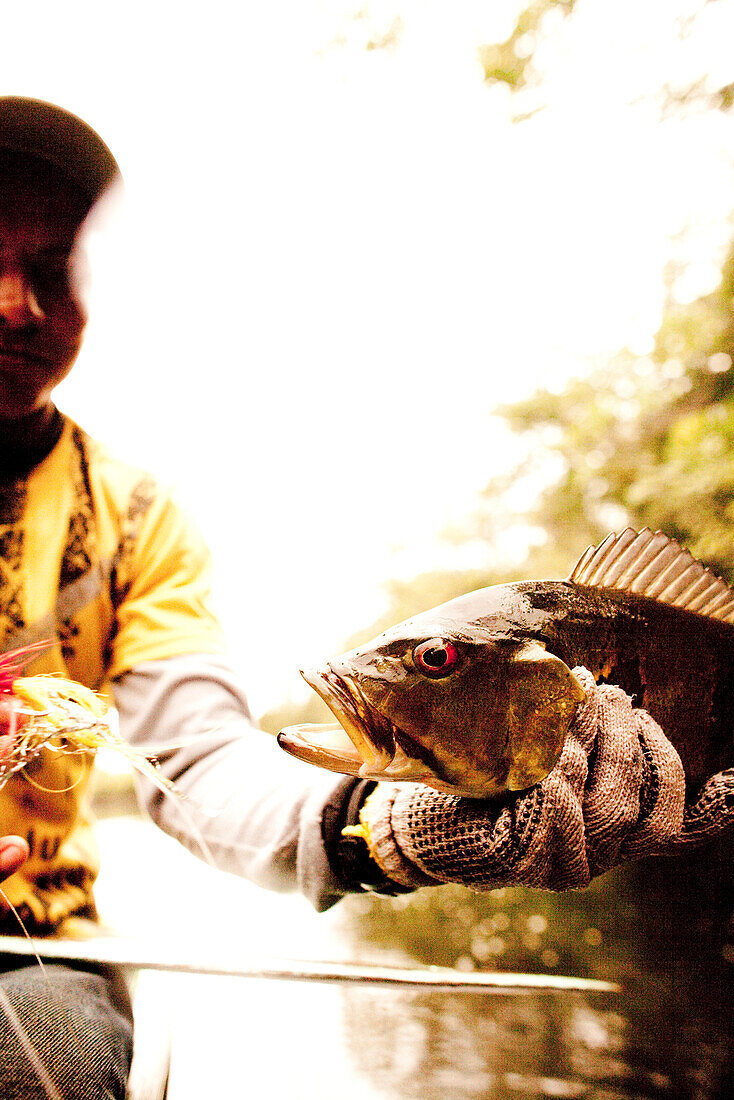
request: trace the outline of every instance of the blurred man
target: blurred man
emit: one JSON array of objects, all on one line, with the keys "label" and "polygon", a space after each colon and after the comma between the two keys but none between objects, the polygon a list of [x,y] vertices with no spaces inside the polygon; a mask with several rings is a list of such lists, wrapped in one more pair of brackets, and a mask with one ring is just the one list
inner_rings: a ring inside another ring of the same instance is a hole
[{"label": "blurred man", "polygon": [[[54,106],[31,100],[0,98],[0,651],[50,637],[54,644],[28,668],[29,672],[58,672],[98,690],[112,680],[123,731],[133,743],[153,736],[190,747],[161,754],[163,766],[182,792],[195,792],[188,817],[151,787],[150,808],[156,819],[198,851],[202,832],[220,864],[275,889],[300,889],[323,909],[351,887],[330,868],[321,833],[321,813],[341,784],[333,777],[309,773],[305,784],[298,764],[279,752],[272,739],[252,730],[242,691],[222,656],[222,633],[209,605],[209,560],[199,535],[171,499],[147,474],[117,461],[56,409],[49,396],[74,364],[86,323],[80,238],[90,209],[120,175],[114,158],[99,137],[80,120]],[[19,933],[18,918],[34,933],[68,928],[71,921],[95,916],[92,889],[98,861],[84,803],[87,767],[83,759],[43,753],[27,777],[13,776],[0,791],[0,867],[7,903],[0,902],[0,928]],[[129,1007],[106,976],[48,967],[55,1000],[35,966],[15,969],[3,983],[33,1043],[58,1084],[74,1079],[74,1096],[123,1095],[130,1045]],[[0,1077],[3,1097],[45,1095],[0,1012]],[[209,811],[192,822],[198,804]]]}]

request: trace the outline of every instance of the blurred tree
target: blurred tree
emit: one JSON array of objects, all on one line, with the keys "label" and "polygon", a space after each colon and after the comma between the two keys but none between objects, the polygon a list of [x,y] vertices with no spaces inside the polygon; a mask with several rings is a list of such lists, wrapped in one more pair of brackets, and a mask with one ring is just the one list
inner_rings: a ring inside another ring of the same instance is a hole
[{"label": "blurred tree", "polygon": [[[734,295],[734,248],[724,267],[721,285],[714,293],[687,305],[669,305],[651,356],[638,358],[627,353],[583,379],[573,380],[562,393],[541,392],[501,411],[513,427],[527,436],[531,458],[526,462],[537,470],[547,467],[561,470],[559,476],[543,490],[535,507],[520,520],[534,524],[545,532],[545,542],[525,563],[524,573],[537,575],[538,567],[572,565],[579,551],[621,524],[661,528],[687,545],[689,549],[729,579],[734,579],[734,324],[732,314]],[[475,521],[481,534],[483,527],[482,513],[493,515],[495,498],[505,491],[503,484],[489,484],[481,512]]]},{"label": "blurred tree", "polygon": [[480,58],[487,82],[504,84],[517,91],[540,81],[540,75],[534,64],[534,56],[540,39],[557,30],[558,22],[572,13],[577,0],[533,0],[530,4],[523,7],[518,16],[511,34],[502,42],[480,46]]},{"label": "blurred tree", "polygon": [[[543,91],[547,59],[545,47],[558,42],[564,32],[572,32],[577,19],[581,20],[594,7],[602,6],[602,0],[533,0],[522,4],[510,34],[504,41],[480,46],[479,55],[487,83],[509,88],[515,100],[515,121],[522,122],[544,108]],[[693,110],[717,109],[728,111],[734,102],[734,79],[708,73],[705,52],[699,52],[690,74],[676,81],[666,81],[656,86],[653,93],[662,116]],[[674,39],[682,45],[692,45],[691,57],[696,57],[695,36],[713,7],[722,7],[728,0],[690,0],[684,3],[659,5],[660,27],[672,27]],[[734,67],[728,77],[734,78]]]}]

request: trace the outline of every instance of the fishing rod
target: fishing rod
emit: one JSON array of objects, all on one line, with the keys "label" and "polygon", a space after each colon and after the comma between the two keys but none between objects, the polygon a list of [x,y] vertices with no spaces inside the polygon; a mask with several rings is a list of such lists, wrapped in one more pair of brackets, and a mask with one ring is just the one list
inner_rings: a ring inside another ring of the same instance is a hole
[{"label": "fishing rod", "polygon": [[357,984],[378,987],[398,987],[429,992],[461,992],[506,994],[576,992],[595,994],[621,993],[621,987],[613,982],[569,976],[492,972],[462,972],[446,967],[431,966],[420,968],[348,963],[335,961],[245,958],[230,962],[214,956],[193,961],[163,944],[108,937],[79,941],[68,939],[45,939],[31,940],[13,936],[0,936],[0,953],[49,961],[119,966],[124,968],[216,976],[329,984]]}]

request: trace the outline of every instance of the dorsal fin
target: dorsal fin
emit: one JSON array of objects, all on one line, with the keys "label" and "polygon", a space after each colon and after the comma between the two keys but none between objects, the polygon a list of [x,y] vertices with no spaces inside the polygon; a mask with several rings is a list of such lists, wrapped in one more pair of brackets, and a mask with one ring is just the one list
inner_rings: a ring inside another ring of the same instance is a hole
[{"label": "dorsal fin", "polygon": [[734,624],[734,591],[721,579],[694,558],[674,540],[659,531],[655,533],[646,528],[639,532],[629,528],[618,535],[610,534],[596,547],[591,546],[585,551],[567,579],[581,585],[615,589],[651,598],[663,603]]}]

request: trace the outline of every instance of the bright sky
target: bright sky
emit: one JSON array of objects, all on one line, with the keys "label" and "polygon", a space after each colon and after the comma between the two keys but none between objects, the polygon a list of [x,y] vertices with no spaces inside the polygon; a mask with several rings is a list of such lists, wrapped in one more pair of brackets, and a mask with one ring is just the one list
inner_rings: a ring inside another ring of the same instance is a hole
[{"label": "bright sky", "polygon": [[[715,286],[732,203],[731,122],[702,114],[662,124],[647,95],[670,76],[728,81],[734,13],[730,0],[709,5],[692,38],[678,42],[669,12],[693,13],[702,0],[579,0],[576,19],[543,51],[548,106],[523,125],[512,126],[507,96],[484,85],[476,49],[509,33],[514,2],[425,0],[275,0],[253,3],[128,0],[125,5],[39,0],[4,10],[1,91],[50,98],[96,125],[117,156],[127,181],[125,202],[91,250],[96,278],[88,341],[58,404],[122,454],[175,483],[214,549],[219,606],[257,713],[300,688],[296,668],[329,654],[382,610],[382,580],[448,562],[436,536],[471,508],[478,490],[508,459],[508,444],[489,415],[496,404],[553,385],[626,345],[645,351],[660,320],[663,266],[675,254],[692,261],[677,290],[687,298]],[[365,48],[390,32],[395,40],[389,50]]]}]

